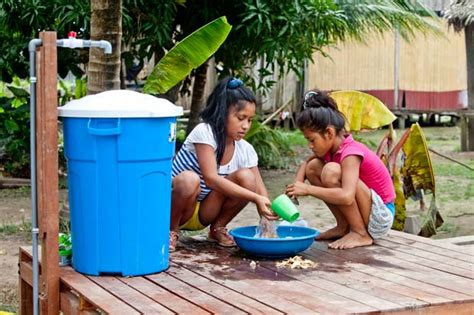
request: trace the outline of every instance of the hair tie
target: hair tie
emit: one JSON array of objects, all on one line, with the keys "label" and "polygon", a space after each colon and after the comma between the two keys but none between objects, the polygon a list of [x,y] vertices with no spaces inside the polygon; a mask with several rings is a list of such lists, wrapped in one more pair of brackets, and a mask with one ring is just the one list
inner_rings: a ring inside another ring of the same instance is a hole
[{"label": "hair tie", "polygon": [[231,89],[234,89],[243,85],[243,84],[242,80],[241,80],[237,78],[233,78],[227,83],[227,87]]},{"label": "hair tie", "polygon": [[308,101],[311,97],[319,95],[318,94],[318,92],[310,91],[306,93],[304,97],[303,108],[304,109],[310,108],[308,106]]}]

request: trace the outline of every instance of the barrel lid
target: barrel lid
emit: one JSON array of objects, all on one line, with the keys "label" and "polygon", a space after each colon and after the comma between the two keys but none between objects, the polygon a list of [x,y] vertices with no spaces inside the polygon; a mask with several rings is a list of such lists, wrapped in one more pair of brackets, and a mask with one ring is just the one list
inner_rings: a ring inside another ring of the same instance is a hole
[{"label": "barrel lid", "polygon": [[159,98],[151,95],[129,90],[111,90],[95,94],[86,96],[80,99],[71,101],[64,106],[58,108],[59,116],[64,117],[99,117],[104,118],[127,117],[133,118],[146,117],[175,117],[180,116],[184,113],[182,107],[176,106],[169,101],[163,98]]}]

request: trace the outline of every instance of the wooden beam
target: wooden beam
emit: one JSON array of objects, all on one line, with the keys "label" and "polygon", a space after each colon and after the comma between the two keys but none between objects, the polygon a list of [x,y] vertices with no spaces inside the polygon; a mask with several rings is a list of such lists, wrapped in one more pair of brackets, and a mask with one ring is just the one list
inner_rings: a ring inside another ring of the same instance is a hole
[{"label": "wooden beam", "polygon": [[58,241],[59,218],[58,166],[58,157],[57,98],[57,61],[56,32],[41,32],[40,36],[43,46],[39,47],[37,65],[37,104],[36,117],[37,189],[38,220],[40,232],[39,236],[43,249],[41,257],[42,271],[42,280],[40,286],[41,303],[40,308],[42,314],[59,314],[59,264]]},{"label": "wooden beam", "polygon": [[27,283],[28,285],[32,287],[33,285],[32,266],[31,262],[20,262],[19,265],[19,270],[21,277],[21,279]]},{"label": "wooden beam", "polygon": [[474,302],[465,302],[463,303],[455,303],[457,304],[448,303],[420,308],[409,308],[399,311],[391,311],[390,314],[393,315],[414,315],[412,314],[421,315],[443,315],[447,314],[466,315],[472,315],[474,308]]},{"label": "wooden beam", "polygon": [[31,284],[29,284],[27,280],[24,280],[24,278],[29,278],[29,276],[24,274],[24,270],[22,273],[21,264],[25,262],[23,260],[30,257],[24,254],[22,248],[20,248],[19,261],[20,266],[19,273],[19,312],[21,315],[32,314],[33,312],[33,292]]},{"label": "wooden beam", "polygon": [[[121,299],[112,294],[83,275],[74,271],[71,267],[61,267],[61,280],[63,285],[68,287],[78,293],[79,296],[85,300],[80,304],[80,308],[88,307],[89,304],[94,306],[107,314],[140,314],[137,310],[128,305],[127,301]],[[83,304],[87,301],[87,305]]]},{"label": "wooden beam", "polygon": [[88,315],[101,314],[93,308],[85,308],[85,309],[81,307],[81,298],[70,291],[60,292],[61,303],[60,304],[62,313],[66,315]]},{"label": "wooden beam", "polygon": [[[465,34],[466,55],[467,65],[467,76],[468,108],[470,111],[474,110],[474,25],[472,23],[464,28]],[[474,117],[470,116],[462,116],[461,127],[461,151],[474,151]]]}]

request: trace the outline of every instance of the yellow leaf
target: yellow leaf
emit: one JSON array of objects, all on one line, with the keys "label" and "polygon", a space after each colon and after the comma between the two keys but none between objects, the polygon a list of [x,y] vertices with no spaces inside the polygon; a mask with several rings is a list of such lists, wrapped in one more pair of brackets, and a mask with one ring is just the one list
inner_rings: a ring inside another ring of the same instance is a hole
[{"label": "yellow leaf", "polygon": [[364,129],[376,129],[389,124],[397,118],[380,100],[373,96],[362,92],[349,90],[330,92],[330,96],[336,101],[338,108],[345,116],[347,120],[346,129],[350,131],[358,131]]},{"label": "yellow leaf", "polygon": [[406,197],[413,196],[416,192],[416,190],[423,189],[425,192],[430,191],[435,193],[435,180],[430,155],[428,149],[426,140],[421,128],[418,124],[413,124],[410,129],[410,134],[402,148],[405,155],[404,163],[401,169],[401,175],[402,173]]},{"label": "yellow leaf", "polygon": [[392,229],[396,230],[403,231],[406,218],[406,201],[405,196],[403,191],[403,187],[398,169],[395,169],[392,175],[392,180],[394,184],[396,194],[395,203],[394,201],[395,207],[395,215],[393,224]]}]

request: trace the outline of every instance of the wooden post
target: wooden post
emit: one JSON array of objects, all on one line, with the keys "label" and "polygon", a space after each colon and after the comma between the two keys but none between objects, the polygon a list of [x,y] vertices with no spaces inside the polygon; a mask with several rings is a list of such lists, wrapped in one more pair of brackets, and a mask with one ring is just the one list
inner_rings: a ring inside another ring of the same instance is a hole
[{"label": "wooden post", "polygon": [[461,115],[461,151],[474,151],[474,118],[471,111],[474,111],[474,24],[470,24],[464,28],[465,32],[466,55],[467,59],[467,78],[468,88],[467,86],[468,94],[468,113],[465,115]]},{"label": "wooden post", "polygon": [[58,144],[57,107],[58,103],[57,96],[57,59],[56,32],[41,32],[40,37],[42,44],[37,54],[37,86],[36,90],[37,96],[36,126],[37,182],[37,200],[39,231],[39,239],[42,245],[41,258],[41,279],[39,285],[41,314],[59,314],[59,271],[58,233],[59,227],[58,170]]}]

